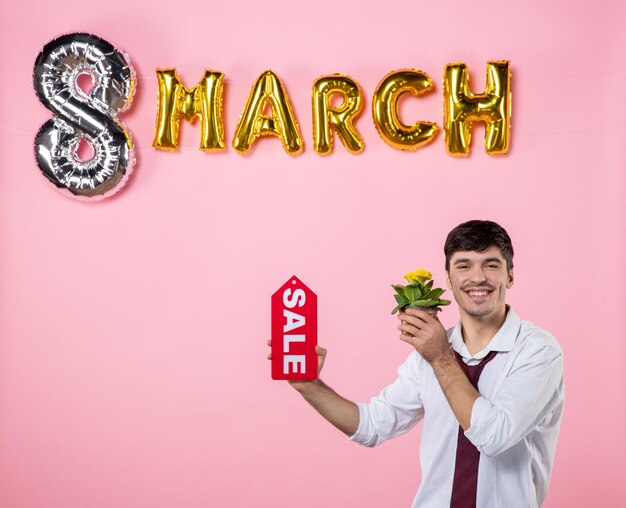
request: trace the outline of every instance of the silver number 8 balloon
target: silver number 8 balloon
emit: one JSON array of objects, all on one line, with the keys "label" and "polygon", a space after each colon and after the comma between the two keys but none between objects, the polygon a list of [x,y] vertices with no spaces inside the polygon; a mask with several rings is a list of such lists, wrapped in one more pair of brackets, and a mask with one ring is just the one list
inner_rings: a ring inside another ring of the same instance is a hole
[{"label": "silver number 8 balloon", "polygon": [[[136,85],[136,76],[128,56],[117,50],[107,41],[88,33],[75,33],[61,36],[47,43],[36,59],[33,76],[36,93],[44,106],[54,113],[54,117],[42,126],[35,138],[35,154],[38,165],[44,175],[64,193],[83,199],[100,199],[111,195],[116,192],[126,183],[135,160],[131,135],[117,118],[117,114],[129,108]],[[92,150],[92,156],[87,160],[82,160],[77,152],[82,141],[87,142]],[[92,88],[86,93],[77,82],[82,75],[86,75],[92,79]]]}]

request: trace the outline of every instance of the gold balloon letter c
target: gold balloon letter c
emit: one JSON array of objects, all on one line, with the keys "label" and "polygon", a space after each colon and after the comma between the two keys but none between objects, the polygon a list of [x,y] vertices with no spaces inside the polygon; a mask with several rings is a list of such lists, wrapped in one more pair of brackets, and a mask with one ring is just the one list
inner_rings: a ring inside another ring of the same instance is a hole
[{"label": "gold balloon letter c", "polygon": [[438,130],[436,123],[426,122],[417,122],[411,126],[404,125],[400,120],[398,114],[398,101],[403,94],[408,93],[418,96],[429,91],[432,87],[432,81],[428,75],[418,70],[399,70],[387,74],[379,84],[374,93],[372,107],[374,123],[382,139],[391,146],[398,149],[412,151],[434,140]]},{"label": "gold balloon letter c", "polygon": [[479,120],[485,123],[485,144],[486,152],[491,155],[508,153],[511,111],[510,70],[508,61],[494,61],[487,64],[487,82],[485,92],[480,95],[473,95],[470,90],[469,83],[469,75],[465,64],[447,64],[444,71],[444,132],[446,140],[446,150],[451,155],[459,156],[468,155],[470,147],[472,123]]}]

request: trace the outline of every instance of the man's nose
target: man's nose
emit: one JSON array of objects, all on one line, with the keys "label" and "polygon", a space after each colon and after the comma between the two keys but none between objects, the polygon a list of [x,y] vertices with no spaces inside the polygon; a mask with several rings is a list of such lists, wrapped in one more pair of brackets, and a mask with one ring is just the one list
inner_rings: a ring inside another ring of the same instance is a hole
[{"label": "man's nose", "polygon": [[470,279],[473,283],[478,284],[482,283],[486,281],[486,277],[483,270],[481,266],[474,266],[470,274]]}]

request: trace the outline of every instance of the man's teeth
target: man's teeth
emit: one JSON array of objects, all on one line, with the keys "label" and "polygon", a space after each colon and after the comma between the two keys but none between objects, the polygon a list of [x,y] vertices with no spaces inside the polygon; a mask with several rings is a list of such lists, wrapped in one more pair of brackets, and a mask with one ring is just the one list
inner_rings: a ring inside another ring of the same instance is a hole
[{"label": "man's teeth", "polygon": [[469,294],[472,296],[485,296],[487,293],[487,291],[469,291]]}]

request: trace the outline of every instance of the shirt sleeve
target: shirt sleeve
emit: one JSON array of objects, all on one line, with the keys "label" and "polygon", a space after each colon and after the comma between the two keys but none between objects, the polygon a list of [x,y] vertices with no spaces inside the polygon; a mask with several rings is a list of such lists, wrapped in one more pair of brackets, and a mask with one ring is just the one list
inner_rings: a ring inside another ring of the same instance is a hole
[{"label": "shirt sleeve", "polygon": [[545,340],[540,337],[527,345],[517,357],[509,374],[490,401],[482,396],[474,401],[469,429],[464,434],[481,452],[488,456],[494,456],[510,448],[529,434],[545,418],[563,403],[563,372],[562,351],[556,340]]},{"label": "shirt sleeve", "polygon": [[398,369],[398,377],[394,382],[383,389],[380,394],[372,398],[369,403],[359,403],[359,425],[356,432],[349,439],[367,447],[377,446],[386,440],[404,434],[418,423],[424,413],[419,384],[418,371],[420,356],[414,351]]}]

